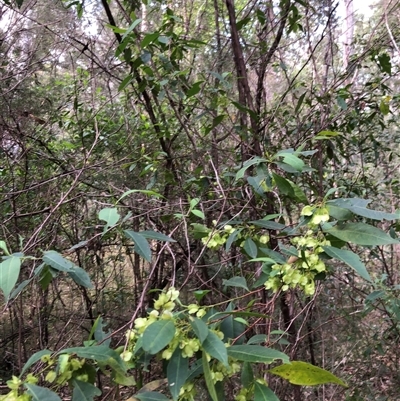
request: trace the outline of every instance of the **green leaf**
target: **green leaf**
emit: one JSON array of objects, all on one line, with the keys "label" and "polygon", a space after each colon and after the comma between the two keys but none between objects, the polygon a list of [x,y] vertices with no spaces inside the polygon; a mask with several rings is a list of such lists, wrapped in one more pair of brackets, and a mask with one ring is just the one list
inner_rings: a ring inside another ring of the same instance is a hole
[{"label": "green leaf", "polygon": [[152,53],[146,50],[145,50],[141,53],[140,58],[144,64],[148,64],[150,62],[152,55]]},{"label": "green leaf", "polygon": [[250,338],[247,342],[248,345],[254,344],[258,344],[265,343],[267,340],[267,335],[263,334],[257,334]]},{"label": "green leaf", "polygon": [[342,135],[338,132],[332,131],[321,131],[312,139],[317,140],[321,140],[330,139],[337,136]]},{"label": "green leaf", "polygon": [[194,319],[190,321],[190,323],[195,333],[201,344],[202,344],[207,337],[209,332],[208,327],[202,320],[197,318],[192,318]]},{"label": "green leaf", "polygon": [[31,278],[26,280],[25,280],[18,285],[11,293],[9,297],[9,300],[11,300],[18,296],[23,290],[26,286],[27,286],[33,281],[34,277]]},{"label": "green leaf", "polygon": [[294,189],[286,179],[274,173],[272,173],[273,178],[276,185],[281,193],[290,197],[293,198],[295,197]]},{"label": "green leaf", "polygon": [[191,88],[187,90],[186,95],[187,98],[189,98],[195,95],[200,92],[202,83],[205,81],[201,80],[193,84]]},{"label": "green leaf", "polygon": [[134,193],[141,193],[149,196],[153,196],[157,198],[164,198],[162,195],[154,191],[148,190],[128,190],[118,199],[116,203],[118,203],[127,196]]},{"label": "green leaf", "polygon": [[248,255],[252,258],[258,257],[257,256],[257,246],[253,240],[249,237],[247,238],[246,239],[244,245],[244,249]]},{"label": "green leaf", "polygon": [[101,390],[97,388],[97,387],[90,383],[81,381],[73,378],[72,382],[73,388],[72,401],[93,401],[93,398],[102,394]]},{"label": "green leaf", "polygon": [[289,357],[285,354],[279,351],[258,345],[233,345],[227,349],[229,356],[238,360],[246,362],[265,363],[269,364],[279,359],[285,363],[289,363]]},{"label": "green leaf", "polygon": [[395,220],[399,219],[399,215],[392,213],[388,213],[369,209],[365,206],[372,201],[368,200],[353,198],[341,198],[326,202],[328,205],[332,205],[349,210],[351,212],[357,215],[368,218],[374,220],[382,221],[383,219],[390,220]]},{"label": "green leaf", "polygon": [[342,97],[338,96],[336,100],[337,100],[337,103],[342,110],[347,110],[347,105],[346,101]]},{"label": "green leaf", "polygon": [[254,379],[253,369],[252,368],[252,364],[247,362],[244,362],[242,366],[241,377],[241,382],[243,387],[248,387],[253,383]]},{"label": "green leaf", "polygon": [[98,362],[107,362],[111,358],[115,359],[121,367],[124,367],[125,365],[120,356],[117,352],[105,345],[93,345],[95,346],[83,347],[73,347],[61,350],[58,354],[75,354],[81,358],[90,359],[94,360]]},{"label": "green leaf", "polygon": [[251,17],[247,17],[241,20],[236,23],[236,27],[237,31],[240,31],[242,28],[244,26],[250,22],[251,21]]},{"label": "green leaf", "polygon": [[297,104],[295,108],[295,114],[296,116],[302,104],[307,93],[308,92],[304,92],[299,98]]},{"label": "green leaf", "polygon": [[123,41],[135,28],[138,25],[142,22],[142,19],[136,19],[129,27],[125,32],[121,40]]},{"label": "green leaf", "polygon": [[208,294],[208,293],[212,291],[210,290],[197,290],[193,292],[194,295],[198,303],[199,302],[200,302],[204,296]]},{"label": "green leaf", "polygon": [[225,117],[224,113],[223,115],[219,115],[213,118],[212,124],[211,126],[211,130],[218,126],[223,120]]},{"label": "green leaf", "polygon": [[77,284],[89,289],[93,288],[93,285],[91,281],[89,276],[85,270],[77,266],[73,266],[71,270],[71,271],[68,272],[69,275]]},{"label": "green leaf", "polygon": [[308,200],[303,190],[297,185],[290,180],[287,180],[288,182],[291,186],[294,192],[294,196],[299,202],[307,204],[308,202]]},{"label": "green leaf", "polygon": [[289,165],[299,172],[301,172],[303,169],[305,165],[303,161],[299,158],[293,154],[282,154],[279,156],[283,156],[283,162]]},{"label": "green leaf", "polygon": [[191,210],[191,213],[196,216],[204,220],[205,220],[205,216],[203,212],[199,210],[195,209]]},{"label": "green leaf", "polygon": [[120,218],[120,214],[118,213],[117,208],[105,208],[100,211],[98,215],[99,219],[104,221],[108,224],[106,226],[107,228],[113,226],[118,222]]},{"label": "green leaf", "polygon": [[167,370],[167,376],[169,389],[174,401],[178,399],[181,388],[185,384],[189,370],[188,358],[183,358],[181,348],[177,347],[168,363]]},{"label": "green leaf", "polygon": [[119,357],[117,359],[113,357],[111,357],[107,359],[106,364],[111,368],[112,372],[112,378],[115,383],[120,384],[124,386],[132,386],[136,385],[136,382],[133,376],[126,376],[127,368],[127,367],[123,360]]},{"label": "green leaf", "polygon": [[119,93],[120,92],[124,90],[133,80],[133,76],[129,75],[127,76],[126,76],[120,84],[118,88]]},{"label": "green leaf", "polygon": [[312,386],[321,384],[332,383],[347,387],[347,385],[340,379],[331,373],[323,369],[302,361],[292,361],[291,363],[279,366],[269,370],[269,372],[285,379],[291,383],[297,385]]},{"label": "green leaf", "polygon": [[[247,322],[239,317],[234,319],[233,315],[229,315],[225,318],[224,318],[220,324],[220,329],[224,334],[224,339],[238,339],[234,342],[237,344],[242,344],[244,341],[244,337],[242,335],[246,329]],[[238,321],[238,319],[242,319],[244,321]]]},{"label": "green leaf", "polygon": [[41,360],[41,357],[45,355],[51,355],[52,352],[48,350],[41,350],[32,355],[25,364],[22,369],[20,375],[21,378],[27,370],[33,365],[40,360]]},{"label": "green leaf", "polygon": [[215,333],[209,330],[208,336],[207,337],[202,344],[203,348],[207,353],[221,362],[226,366],[228,366],[228,356],[227,349],[224,344]]},{"label": "green leaf", "polygon": [[279,401],[279,399],[273,391],[268,387],[263,384],[259,383],[256,381],[254,384],[254,401]]},{"label": "green leaf", "polygon": [[347,250],[339,249],[335,247],[327,246],[322,247],[326,254],[333,258],[340,260],[345,263],[357,272],[361,277],[370,282],[372,282],[369,274],[365,266],[360,259],[358,255],[351,251]]},{"label": "green leaf", "polygon": [[337,220],[341,221],[345,221],[350,219],[354,216],[353,215],[348,209],[346,209],[332,205],[327,203],[326,206],[328,210],[330,216]]},{"label": "green leaf", "polygon": [[286,227],[282,224],[274,221],[262,219],[261,220],[251,221],[248,223],[267,229],[276,230],[280,230]]},{"label": "green leaf", "polygon": [[237,287],[242,288],[248,291],[249,291],[246,280],[244,277],[240,276],[235,276],[230,279],[226,280],[227,279],[223,279],[223,284],[224,286]]},{"label": "green leaf", "polygon": [[387,53],[383,53],[378,56],[378,63],[380,68],[382,72],[386,72],[387,74],[391,75],[391,61],[390,57]]},{"label": "green leaf", "polygon": [[144,236],[141,235],[141,234],[131,230],[124,230],[125,235],[129,238],[132,239],[135,244],[135,248],[134,249],[136,253],[143,257],[146,261],[150,262],[151,260],[151,250],[149,245],[147,241]]},{"label": "green leaf", "polygon": [[150,44],[151,43],[157,40],[160,34],[158,33],[160,32],[156,32],[154,33],[150,33],[145,35],[145,36],[141,42],[141,47],[144,48]]},{"label": "green leaf", "polygon": [[396,244],[400,242],[392,238],[383,231],[373,226],[363,223],[348,223],[343,225],[339,224],[336,226],[326,230],[324,229],[325,232],[343,241],[353,243],[359,245],[370,246],[381,245]]},{"label": "green leaf", "polygon": [[21,261],[20,257],[16,257],[12,255],[10,256],[6,256],[0,264],[0,287],[3,292],[5,300],[6,298],[7,300],[18,279],[21,265]]},{"label": "green leaf", "polygon": [[252,177],[250,176],[246,178],[248,183],[258,195],[264,198],[265,198],[265,192],[261,185],[264,180],[265,179],[260,179],[260,177],[258,176],[256,177]]},{"label": "green leaf", "polygon": [[58,252],[51,250],[52,251],[47,251],[43,252],[43,262],[50,266],[54,269],[59,271],[68,272],[72,271],[74,266],[72,262],[68,260],[63,257]]},{"label": "green leaf", "polygon": [[57,394],[50,390],[46,388],[42,387],[32,384],[24,383],[24,385],[27,389],[27,392],[32,396],[33,400],[38,401],[61,401],[61,399]]},{"label": "green leaf", "polygon": [[5,242],[6,241],[1,240],[0,243],[0,249],[2,249],[5,254],[9,256],[10,254],[10,253]]},{"label": "green leaf", "polygon": [[144,237],[144,238],[153,239],[166,242],[176,242],[175,240],[168,236],[158,232],[152,231],[141,231],[138,233]]},{"label": "green leaf", "polygon": [[253,165],[267,162],[267,160],[259,157],[255,157],[251,159],[246,161],[243,165],[243,166],[236,174],[235,179],[236,181],[244,177],[244,174],[247,169]]},{"label": "green leaf", "polygon": [[157,41],[163,44],[167,44],[169,43],[171,38],[167,36],[161,35],[163,36],[159,36],[157,40],[159,40]]},{"label": "green leaf", "polygon": [[232,245],[236,240],[241,231],[242,230],[236,230],[230,234],[226,242],[225,247],[226,252],[228,252],[231,248]]},{"label": "green leaf", "polygon": [[141,401],[168,401],[168,398],[164,395],[160,393],[151,391],[150,392],[138,393],[133,396]]},{"label": "green leaf", "polygon": [[208,391],[209,396],[211,397],[212,401],[219,401],[211,374],[211,371],[209,365],[205,352],[204,351],[202,355],[203,371],[204,377]]},{"label": "green leaf", "polygon": [[153,355],[161,351],[164,347],[168,345],[173,338],[175,334],[175,326],[173,320],[159,320],[149,325],[145,330],[143,334],[142,340],[142,344],[143,350]]}]

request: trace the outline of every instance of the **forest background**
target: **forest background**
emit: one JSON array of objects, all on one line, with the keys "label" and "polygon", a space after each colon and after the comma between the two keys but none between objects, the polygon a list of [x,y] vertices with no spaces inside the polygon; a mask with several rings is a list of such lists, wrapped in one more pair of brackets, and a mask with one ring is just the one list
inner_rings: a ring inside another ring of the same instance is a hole
[{"label": "forest background", "polygon": [[2,305],[0,336],[0,400],[207,400],[399,400],[400,317],[399,280],[399,109],[400,8],[398,1],[382,0],[372,6],[369,19],[354,11],[353,1],[266,0],[93,1],[9,0],[0,3],[0,174],[1,248],[0,281]]}]

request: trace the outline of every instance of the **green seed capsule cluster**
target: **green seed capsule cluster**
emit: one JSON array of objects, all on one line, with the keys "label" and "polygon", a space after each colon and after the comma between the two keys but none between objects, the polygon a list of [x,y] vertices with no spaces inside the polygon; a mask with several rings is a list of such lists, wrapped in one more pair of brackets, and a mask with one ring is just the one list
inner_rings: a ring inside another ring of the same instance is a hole
[{"label": "green seed capsule cluster", "polygon": [[288,262],[283,264],[275,264],[271,266],[272,270],[268,279],[265,283],[265,289],[271,289],[274,293],[279,290],[286,291],[291,288],[300,288],[307,295],[313,295],[315,292],[315,276],[320,273],[326,271],[326,264],[320,259],[319,254],[323,252],[322,246],[329,246],[330,242],[323,237],[319,238],[315,235],[313,231],[309,230],[305,236],[294,237],[290,242],[298,249],[298,256],[290,258]]},{"label": "green seed capsule cluster", "polygon": [[[211,249],[216,250],[220,249],[227,241],[230,235],[236,233],[235,240],[238,246],[243,248],[246,239],[249,238],[262,244],[267,244],[271,238],[267,234],[263,234],[259,235],[256,231],[254,226],[238,227],[237,225],[235,228],[228,224],[221,229],[208,229],[208,235],[202,238],[202,243]],[[212,223],[216,224],[216,221]]]}]

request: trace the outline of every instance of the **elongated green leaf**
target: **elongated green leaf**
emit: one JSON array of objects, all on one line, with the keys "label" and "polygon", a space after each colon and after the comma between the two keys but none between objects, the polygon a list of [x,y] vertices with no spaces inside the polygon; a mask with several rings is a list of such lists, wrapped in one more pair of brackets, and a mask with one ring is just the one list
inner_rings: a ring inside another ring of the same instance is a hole
[{"label": "elongated green leaf", "polygon": [[32,278],[25,280],[18,285],[11,293],[9,297],[10,300],[13,299],[19,295],[23,290],[26,286],[30,284],[34,278],[33,276]]},{"label": "elongated green leaf", "polygon": [[5,299],[9,299],[8,298],[18,279],[20,271],[21,263],[21,259],[12,255],[4,258],[0,265],[0,287],[3,292]]},{"label": "elongated green leaf", "polygon": [[174,401],[177,400],[179,396],[180,391],[182,387],[186,381],[189,371],[188,358],[183,358],[181,350],[179,347],[177,347],[168,363],[167,370],[167,376],[169,389]]},{"label": "elongated green leaf", "polygon": [[303,190],[297,185],[290,180],[287,180],[288,182],[291,186],[294,192],[294,195],[295,197],[299,202],[307,204],[308,202],[308,200]]},{"label": "elongated green leaf", "polygon": [[345,263],[353,269],[363,278],[368,281],[372,281],[368,272],[365,266],[360,259],[358,255],[351,251],[329,246],[323,246],[324,251],[331,257],[338,259]]},{"label": "elongated green leaf", "polygon": [[58,354],[75,354],[81,358],[90,359],[94,360],[98,362],[106,362],[110,358],[117,360],[122,367],[124,364],[118,353],[112,349],[105,345],[94,345],[96,346],[82,347],[73,347],[61,350]]},{"label": "elongated green leaf", "polygon": [[236,276],[230,279],[226,280],[227,279],[223,279],[223,284],[224,286],[237,287],[242,288],[248,291],[249,291],[246,280],[244,277]]},{"label": "elongated green leaf", "polygon": [[243,387],[248,387],[252,384],[254,380],[254,376],[252,366],[252,364],[247,362],[244,362],[242,367],[241,376],[241,382]]},{"label": "elongated green leaf", "polygon": [[105,208],[100,211],[98,215],[99,219],[105,221],[107,225],[107,227],[113,226],[118,222],[120,218],[120,214],[118,212],[117,208]]},{"label": "elongated green leaf", "polygon": [[328,205],[332,205],[349,210],[351,212],[357,215],[371,219],[381,221],[385,219],[388,220],[394,220],[399,219],[400,216],[396,214],[373,210],[366,207],[371,201],[363,199],[355,198],[341,198],[326,202]]},{"label": "elongated green leaf", "polygon": [[203,348],[207,353],[221,362],[228,367],[228,356],[227,349],[224,344],[214,332],[209,331],[207,338],[203,341]]},{"label": "elongated green leaf", "polygon": [[257,246],[253,240],[250,237],[246,239],[244,245],[244,249],[248,255],[252,258],[258,257],[257,256]]},{"label": "elongated green leaf", "polygon": [[150,33],[145,35],[145,36],[141,42],[141,47],[144,48],[150,44],[151,43],[158,39],[159,35],[160,35],[159,32],[153,32],[155,33]]},{"label": "elongated green leaf", "polygon": [[122,37],[122,41],[134,30],[136,26],[140,24],[142,21],[142,19],[136,19],[129,27],[125,32]]},{"label": "elongated green leaf", "polygon": [[289,381],[290,383],[298,385],[311,386],[329,383],[334,383],[342,386],[347,387],[346,383],[328,371],[305,362],[299,361],[292,361],[291,363],[279,366],[268,371],[271,373],[277,375]]},{"label": "elongated green leaf", "polygon": [[160,393],[151,391],[150,392],[138,393],[134,395],[136,396],[133,396],[141,401],[168,401],[168,398],[164,395]]},{"label": "elongated green leaf", "polygon": [[400,242],[392,238],[383,231],[373,226],[363,223],[346,223],[348,224],[339,225],[324,231],[335,237],[339,238],[341,240],[346,242],[350,242],[358,245],[373,246],[378,245],[382,245],[395,244]]},{"label": "elongated green leaf", "polygon": [[70,261],[66,259],[61,255],[57,252],[52,250],[53,251],[45,251],[43,254],[43,262],[52,267],[52,268],[56,270],[65,272],[69,272],[73,270],[74,264]]},{"label": "elongated green leaf", "polygon": [[251,21],[251,18],[249,17],[247,17],[237,22],[236,25],[237,30],[239,31],[247,24]]},{"label": "elongated green leaf", "polygon": [[235,319],[243,319],[241,318],[234,318],[233,315],[229,315],[220,323],[220,329],[224,334],[224,339],[238,339],[234,342],[237,344],[242,344],[244,341],[244,337],[242,335],[246,329],[246,322],[240,322]]},{"label": "elongated green leaf", "polygon": [[117,359],[113,358],[115,357],[111,357],[107,359],[106,364],[111,368],[112,372],[112,378],[114,382],[125,386],[132,386],[136,385],[136,382],[133,376],[126,375],[127,369],[127,367],[120,357]]},{"label": "elongated green leaf", "polygon": [[191,213],[196,216],[204,220],[205,220],[205,216],[203,212],[197,209],[192,209],[194,210],[190,210]]},{"label": "elongated green leaf", "polygon": [[128,190],[117,200],[117,204],[118,203],[127,196],[134,193],[141,193],[149,196],[153,196],[157,198],[164,198],[162,195],[154,191],[148,190]]},{"label": "elongated green leaf", "polygon": [[170,242],[176,242],[175,240],[168,236],[158,232],[152,231],[141,231],[138,233],[144,237],[144,238],[153,239],[161,241]]},{"label": "elongated green leaf", "polygon": [[93,398],[102,394],[102,393],[97,387],[90,383],[81,381],[73,378],[72,382],[73,388],[72,401],[93,401]]},{"label": "elongated green leaf", "polygon": [[211,375],[211,371],[207,359],[205,352],[204,351],[202,357],[203,367],[203,371],[204,377],[208,391],[210,397],[211,397],[212,401],[219,401],[212,377]]},{"label": "elongated green leaf", "polygon": [[52,352],[48,350],[41,350],[32,355],[28,360],[23,367],[22,371],[21,369],[20,377],[22,377],[27,370],[33,365],[40,360],[42,356],[49,355],[51,355]]},{"label": "elongated green leaf", "polygon": [[186,93],[186,97],[189,98],[195,95],[200,92],[202,83],[204,82],[202,79],[201,81],[195,82],[192,86],[192,87],[188,89]]},{"label": "elongated green leaf", "polygon": [[28,393],[32,396],[33,400],[38,401],[61,401],[61,399],[57,394],[50,390],[46,388],[42,387],[32,384],[25,383],[24,385],[27,389]]},{"label": "elongated green leaf", "polygon": [[256,157],[253,158],[247,161],[243,164],[243,166],[236,174],[235,180],[239,180],[239,179],[243,178],[245,172],[250,166],[264,162],[267,162],[267,160],[262,158]]},{"label": "elongated green leaf", "polygon": [[264,334],[257,334],[250,338],[247,342],[248,345],[254,344],[258,344],[265,343],[267,340],[267,336]]},{"label": "elongated green leaf", "polygon": [[208,327],[201,319],[195,318],[190,322],[195,333],[201,344],[202,344],[207,337],[209,332]]},{"label": "elongated green leaf", "polygon": [[279,399],[273,391],[268,387],[260,383],[256,382],[255,381],[254,388],[254,401],[279,401]]},{"label": "elongated green leaf", "polygon": [[335,205],[326,203],[327,208],[330,216],[334,219],[341,221],[345,221],[351,219],[354,215],[347,209],[335,206]]},{"label": "elongated green leaf", "polygon": [[[268,257],[259,257],[257,258],[251,259],[247,262],[264,262],[266,265],[270,264],[274,264],[278,262]],[[284,263],[285,263],[284,259],[283,262]]]},{"label": "elongated green leaf", "polygon": [[151,354],[155,354],[163,349],[173,338],[175,334],[175,326],[172,320],[160,320],[149,325],[145,330],[143,334],[142,341],[142,346],[145,351]]},{"label": "elongated green leaf", "polygon": [[286,227],[282,224],[274,221],[261,219],[262,220],[251,221],[248,223],[267,229],[276,230],[280,230]]},{"label": "elongated green leaf", "polygon": [[4,251],[3,252],[6,254],[4,255],[10,255],[10,253],[8,249],[5,241],[1,240],[0,241],[0,249]]},{"label": "elongated green leaf", "polygon": [[255,192],[256,193],[262,197],[265,198],[265,192],[261,185],[263,181],[264,180],[259,178],[261,177],[254,177],[248,176],[247,179],[248,184],[251,185],[251,186]]},{"label": "elongated green leaf", "polygon": [[94,288],[89,276],[85,270],[77,266],[73,266],[71,270],[68,273],[71,278],[78,284],[89,289]]},{"label": "elongated green leaf", "polygon": [[236,241],[236,240],[238,236],[241,231],[242,230],[236,230],[230,234],[226,242],[225,249],[227,253],[230,249],[234,241]]},{"label": "elongated green leaf", "polygon": [[258,345],[233,345],[227,349],[229,356],[238,360],[248,362],[271,363],[276,360],[281,360],[285,363],[289,363],[289,357],[285,354],[279,351]]},{"label": "elongated green leaf", "polygon": [[293,198],[295,196],[293,187],[290,184],[286,179],[274,173],[272,173],[273,178],[276,185],[281,193],[288,196]]},{"label": "elongated green leaf", "polygon": [[300,172],[302,171],[305,165],[303,161],[299,158],[293,154],[283,154],[283,162],[289,165],[295,169],[296,170]]},{"label": "elongated green leaf", "polygon": [[135,244],[135,251],[147,261],[150,262],[151,260],[151,250],[149,245],[146,239],[139,233],[135,232],[131,230],[124,230],[125,235],[129,238],[133,240]]}]

